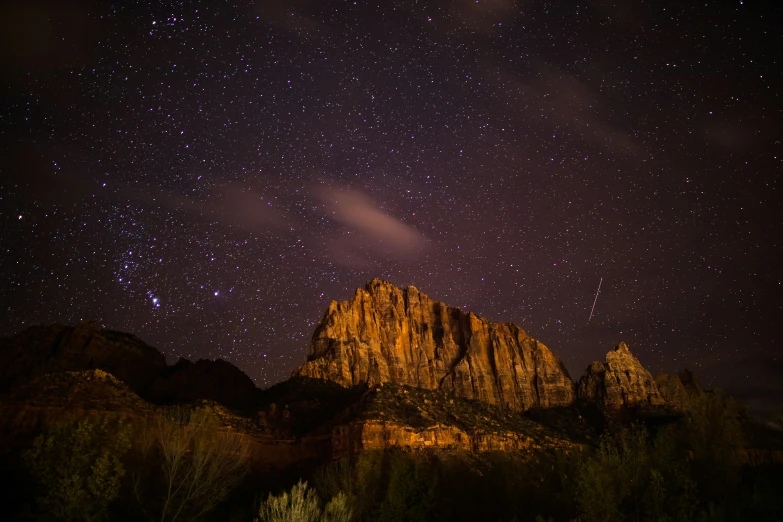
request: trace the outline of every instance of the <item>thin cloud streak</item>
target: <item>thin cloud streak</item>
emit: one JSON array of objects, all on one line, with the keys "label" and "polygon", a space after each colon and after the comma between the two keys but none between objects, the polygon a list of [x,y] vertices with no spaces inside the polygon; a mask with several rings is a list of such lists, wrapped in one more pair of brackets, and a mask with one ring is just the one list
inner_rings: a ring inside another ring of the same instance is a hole
[{"label": "thin cloud streak", "polygon": [[573,76],[561,70],[541,67],[536,80],[526,81],[507,71],[492,73],[488,70],[485,75],[489,84],[494,86],[495,94],[498,100],[527,119],[537,121],[553,129],[565,127],[588,143],[601,146],[618,155],[629,155],[641,152],[641,146],[626,132],[606,122],[606,109],[601,95]]},{"label": "thin cloud streak", "polygon": [[411,226],[383,211],[364,193],[353,189],[337,188],[331,187],[316,193],[323,206],[324,215],[341,226],[331,234],[326,242],[326,248],[331,253],[330,258],[352,268],[363,268],[372,260],[384,259],[390,256],[399,260],[404,260],[416,257],[427,249],[427,238]]}]

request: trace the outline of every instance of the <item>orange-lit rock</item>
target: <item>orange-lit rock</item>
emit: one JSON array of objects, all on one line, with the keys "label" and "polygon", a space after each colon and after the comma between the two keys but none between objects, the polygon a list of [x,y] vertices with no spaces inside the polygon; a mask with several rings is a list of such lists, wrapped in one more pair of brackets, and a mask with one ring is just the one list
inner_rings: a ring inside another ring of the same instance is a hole
[{"label": "orange-lit rock", "polygon": [[605,363],[594,361],[587,369],[585,374],[580,380],[578,386],[578,395],[579,399],[609,408],[618,408],[628,406],[660,406],[665,404],[665,400],[660,394],[655,382],[650,374],[632,354],[625,343],[620,343],[615,349],[607,353]]},{"label": "orange-lit rock", "polygon": [[431,299],[413,286],[401,289],[385,281],[374,279],[363,289],[358,289],[351,300],[331,303],[312,339],[308,361],[296,371],[295,375],[331,380],[347,387],[360,384],[394,383],[432,390],[441,389],[458,397],[479,400],[516,411],[537,407],[571,405],[575,396],[574,385],[561,361],[544,345],[513,324],[492,322],[473,314]]},{"label": "orange-lit rock", "polygon": [[489,451],[517,451],[531,449],[535,446],[533,440],[517,433],[485,433],[469,434],[453,426],[437,425],[417,429],[412,427],[389,422],[375,421],[357,421],[335,427],[332,432],[332,459],[339,459],[354,456],[365,450],[384,450],[394,447],[404,449],[424,449],[457,450],[478,453]]}]

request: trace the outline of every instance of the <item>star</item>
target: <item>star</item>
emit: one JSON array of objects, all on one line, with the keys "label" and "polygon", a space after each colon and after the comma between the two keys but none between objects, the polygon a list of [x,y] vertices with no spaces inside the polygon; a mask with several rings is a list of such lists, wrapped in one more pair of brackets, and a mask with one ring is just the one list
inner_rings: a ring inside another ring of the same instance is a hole
[{"label": "star", "polygon": [[[332,300],[345,300],[374,276],[417,287],[435,299],[499,321],[512,322],[553,349],[574,377],[622,339],[653,373],[698,365],[713,386],[736,386],[730,366],[744,363],[761,369],[781,340],[769,311],[783,301],[780,194],[779,117],[780,33],[769,29],[777,13],[762,4],[752,10],[718,2],[697,8],[686,2],[670,2],[661,10],[578,3],[553,11],[544,2],[500,10],[457,2],[441,13],[415,6],[391,16],[386,4],[350,10],[341,1],[301,5],[285,19],[225,3],[208,10],[186,3],[99,12],[86,5],[73,8],[95,24],[62,26],[62,44],[33,53],[8,54],[1,66],[12,80],[4,93],[3,126],[14,139],[0,143],[0,219],[5,219],[0,261],[5,284],[0,285],[0,335],[11,335],[35,323],[73,323],[86,316],[112,329],[136,333],[170,357],[213,358],[221,354],[264,387],[286,378],[307,356],[309,339]],[[748,372],[759,388],[776,383],[759,369]],[[603,277],[600,300],[588,325],[597,282]],[[245,339],[265,339],[263,351]],[[41,15],[55,20],[56,12],[44,7]]]}]

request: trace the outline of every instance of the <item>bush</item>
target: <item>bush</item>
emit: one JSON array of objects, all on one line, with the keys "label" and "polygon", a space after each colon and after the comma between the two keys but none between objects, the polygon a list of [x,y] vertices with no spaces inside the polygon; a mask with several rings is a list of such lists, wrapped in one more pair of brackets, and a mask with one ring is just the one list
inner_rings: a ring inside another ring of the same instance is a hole
[{"label": "bush", "polygon": [[259,507],[259,516],[255,522],[349,522],[352,518],[346,495],[340,492],[329,501],[323,511],[320,506],[320,502],[314,489],[308,488],[307,482],[301,481],[291,488],[290,493],[285,491],[278,496],[270,495],[264,503]]},{"label": "bush", "polygon": [[650,458],[647,440],[647,432],[641,425],[635,425],[630,428],[625,428],[614,434],[603,436],[596,454],[582,461],[576,470],[575,499],[584,522],[620,520],[624,507],[638,514],[642,508],[642,500],[650,475]]},{"label": "bush", "polygon": [[724,495],[734,490],[738,484],[739,476],[738,472],[741,464],[739,454],[744,444],[741,428],[738,418],[738,408],[734,402],[723,398],[720,394],[710,393],[703,396],[694,402],[679,432],[680,444],[688,450],[694,479],[700,484],[700,492],[707,500],[716,501],[722,500]]},{"label": "bush", "polygon": [[130,428],[121,422],[111,422],[105,417],[95,417],[76,423],[60,424],[35,438],[32,447],[22,455],[25,464],[42,488],[42,492],[37,498],[37,502],[42,511],[55,520],[93,522],[107,519],[109,506],[119,493],[124,470],[121,459],[130,447]]},{"label": "bush", "polygon": [[385,453],[380,451],[365,451],[354,459],[345,459],[319,468],[314,476],[317,490],[325,502],[341,494],[345,495],[345,503],[351,507],[354,517],[359,520],[364,520],[370,517],[377,509],[382,494],[381,485],[384,468]]},{"label": "bush", "polygon": [[424,522],[435,519],[437,504],[437,483],[426,462],[415,456],[399,453],[391,453],[389,467],[389,479],[378,519],[382,522]]}]

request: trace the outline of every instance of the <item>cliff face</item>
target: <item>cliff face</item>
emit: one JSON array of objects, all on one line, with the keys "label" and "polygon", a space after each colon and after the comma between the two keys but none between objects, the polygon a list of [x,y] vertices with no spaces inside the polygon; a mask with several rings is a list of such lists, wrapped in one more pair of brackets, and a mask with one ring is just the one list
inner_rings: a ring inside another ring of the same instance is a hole
[{"label": "cliff face", "polygon": [[385,383],[405,385],[431,390],[440,389],[462,398],[474,399],[518,411],[539,407],[563,406],[572,403],[575,395],[574,385],[562,363],[541,343],[530,337],[516,325],[494,322],[431,299],[414,287],[402,289],[376,278],[357,291],[352,300],[337,303],[333,301],[316,330],[311,343],[308,360],[294,375],[332,380],[346,387],[366,383],[371,385]]},{"label": "cliff face", "polygon": [[665,400],[661,395],[651,375],[631,353],[626,343],[620,343],[615,349],[607,353],[605,362],[594,361],[587,369],[585,374],[579,381],[577,391],[579,399],[588,402],[593,402],[603,407],[613,409],[629,406],[660,406],[665,404]]},{"label": "cliff face", "polygon": [[350,423],[338,426],[332,431],[332,459],[353,457],[366,450],[382,450],[394,447],[409,449],[436,449],[459,450],[474,453],[481,453],[491,451],[516,451],[531,450],[536,448],[532,440],[516,433],[511,432],[503,434],[469,434],[453,426],[438,425],[425,428],[416,428],[392,423],[372,421]]},{"label": "cliff face", "polygon": [[489,451],[515,451],[532,452],[546,448],[578,446],[588,441],[593,433],[592,428],[580,417],[572,415],[562,416],[563,411],[557,412],[559,418],[573,430],[567,436],[562,424],[559,430],[513,411],[481,402],[456,398],[442,390],[433,391],[410,387],[385,384],[368,389],[344,414],[333,419],[331,434],[333,459],[355,456],[364,450],[377,450],[390,448],[459,450],[477,454]]}]

